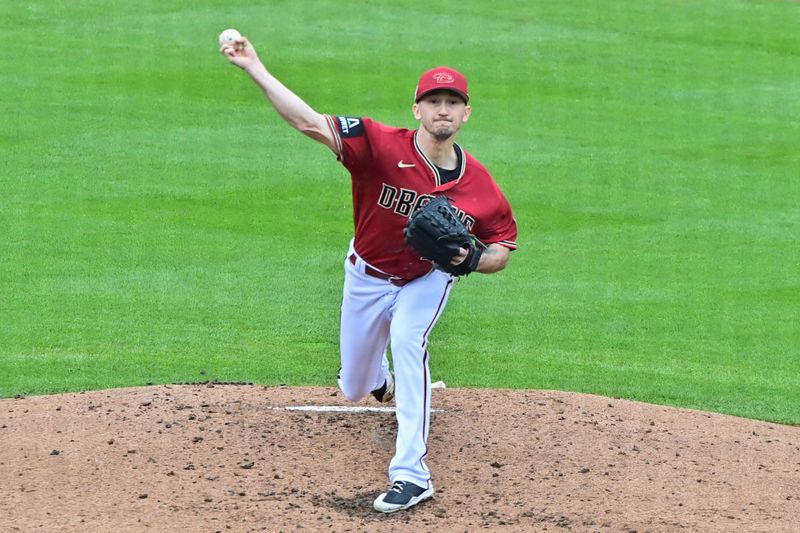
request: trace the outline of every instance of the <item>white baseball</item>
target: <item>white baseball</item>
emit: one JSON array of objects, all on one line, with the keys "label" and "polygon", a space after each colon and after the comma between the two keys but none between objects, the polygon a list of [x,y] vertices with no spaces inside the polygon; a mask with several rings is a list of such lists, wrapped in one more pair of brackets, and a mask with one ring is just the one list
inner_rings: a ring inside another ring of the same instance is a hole
[{"label": "white baseball", "polygon": [[234,45],[237,39],[241,38],[240,32],[235,29],[225,29],[219,36],[219,42],[221,47],[227,44]]}]

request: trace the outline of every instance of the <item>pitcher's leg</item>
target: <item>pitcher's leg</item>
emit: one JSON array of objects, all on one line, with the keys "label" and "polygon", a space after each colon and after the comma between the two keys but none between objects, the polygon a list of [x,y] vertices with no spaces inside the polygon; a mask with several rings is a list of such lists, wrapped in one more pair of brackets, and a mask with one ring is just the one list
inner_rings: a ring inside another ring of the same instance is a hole
[{"label": "pitcher's leg", "polygon": [[390,327],[389,309],[392,299],[391,291],[387,294],[386,283],[366,276],[358,271],[349,261],[345,261],[345,279],[341,311],[340,344],[341,368],[339,374],[339,385],[347,400],[357,401],[383,384],[383,378],[388,370],[388,363],[385,363]]},{"label": "pitcher's leg", "polygon": [[427,488],[430,480],[430,472],[426,462],[428,452],[427,445],[429,430],[430,402],[431,398],[428,353],[423,350],[418,360],[416,355],[413,364],[405,363],[397,363],[399,357],[395,354],[395,391],[396,413],[398,425],[395,454],[389,465],[389,480],[410,481],[419,486]]},{"label": "pitcher's leg", "polygon": [[427,489],[430,484],[430,473],[426,463],[428,434],[430,421],[431,382],[427,348],[427,338],[445,307],[452,284],[451,277],[437,271],[406,286],[399,294],[395,306],[391,329],[391,342],[395,376],[395,397],[398,426],[396,453],[390,464],[389,475],[391,481],[408,481]]}]

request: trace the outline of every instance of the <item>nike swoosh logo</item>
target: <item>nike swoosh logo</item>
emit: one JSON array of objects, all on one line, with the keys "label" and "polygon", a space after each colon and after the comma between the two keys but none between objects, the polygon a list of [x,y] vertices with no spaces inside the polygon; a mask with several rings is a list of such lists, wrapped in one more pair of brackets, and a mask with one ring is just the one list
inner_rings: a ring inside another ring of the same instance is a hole
[{"label": "nike swoosh logo", "polygon": [[402,160],[398,162],[397,166],[400,168],[404,168],[415,167],[415,165],[414,164],[410,164],[404,163]]}]

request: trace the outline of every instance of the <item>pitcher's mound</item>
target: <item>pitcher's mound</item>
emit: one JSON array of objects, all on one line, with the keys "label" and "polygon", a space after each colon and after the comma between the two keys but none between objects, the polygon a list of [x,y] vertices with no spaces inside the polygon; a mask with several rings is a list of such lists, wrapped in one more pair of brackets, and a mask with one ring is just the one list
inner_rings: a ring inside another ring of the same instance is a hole
[{"label": "pitcher's mound", "polygon": [[475,531],[481,529],[519,531],[796,531],[800,512],[800,429],[738,418],[585,395],[536,391],[434,389],[428,461],[436,490],[435,498],[407,511],[385,516],[372,510],[372,500],[389,486],[385,471],[394,449],[395,413],[372,400],[349,405],[335,389],[209,385],[148,387],[42,397],[0,400],[0,531],[393,531]]}]

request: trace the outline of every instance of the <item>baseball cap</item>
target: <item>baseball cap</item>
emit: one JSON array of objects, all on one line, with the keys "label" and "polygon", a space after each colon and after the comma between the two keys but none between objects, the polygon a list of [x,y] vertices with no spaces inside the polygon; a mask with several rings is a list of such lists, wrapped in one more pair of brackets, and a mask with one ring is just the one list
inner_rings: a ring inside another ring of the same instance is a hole
[{"label": "baseball cap", "polygon": [[428,93],[438,90],[449,90],[454,92],[461,96],[468,103],[469,97],[467,87],[467,81],[464,75],[454,69],[444,66],[439,66],[431,69],[423,73],[420,78],[416,89],[415,98],[415,102],[417,102]]}]

